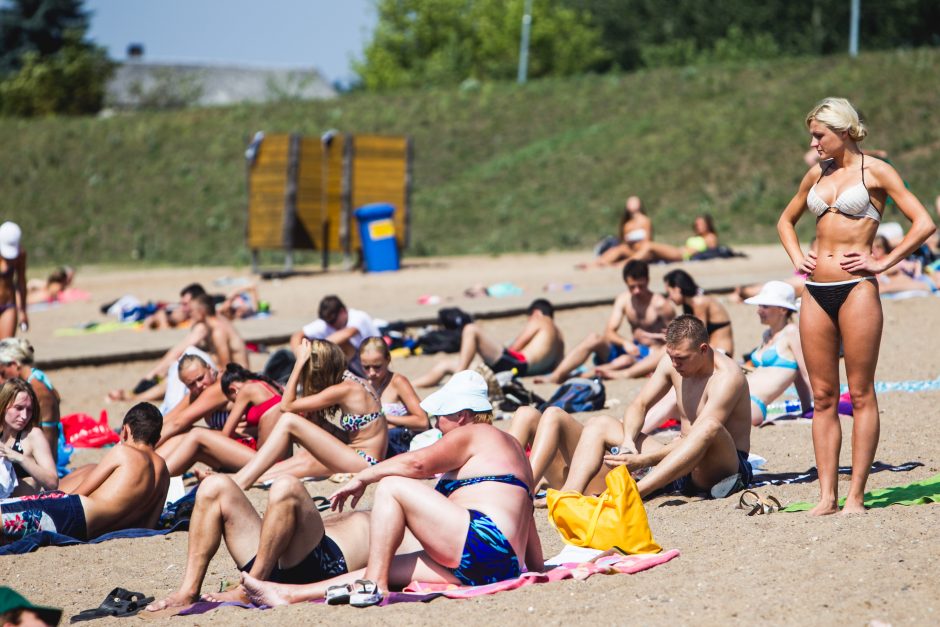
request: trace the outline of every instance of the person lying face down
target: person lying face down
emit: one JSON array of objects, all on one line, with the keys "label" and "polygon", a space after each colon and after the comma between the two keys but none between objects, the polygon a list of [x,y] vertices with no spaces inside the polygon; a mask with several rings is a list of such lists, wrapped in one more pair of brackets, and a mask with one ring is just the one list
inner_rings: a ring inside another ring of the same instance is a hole
[{"label": "person lying face down", "polygon": [[79,468],[60,482],[61,492],[47,493],[27,500],[17,499],[0,503],[0,542],[13,541],[38,531],[51,531],[83,540],[91,539],[112,531],[131,528],[154,528],[162,511],[169,485],[169,474],[163,460],[153,450],[160,434],[162,417],[156,407],[148,403],[140,403],[129,410],[122,423],[120,443],[108,451],[99,463]]},{"label": "person lying face down", "polygon": [[[543,568],[541,548],[534,522],[530,490],[533,478],[522,448],[512,436],[492,426],[486,382],[475,371],[463,371],[454,375],[443,388],[425,399],[421,407],[436,418],[443,437],[427,448],[402,454],[359,472],[348,484],[331,496],[334,508],[342,510],[348,498],[355,507],[369,484],[377,483],[370,525],[368,562],[365,569],[315,584],[296,586],[262,582],[250,576],[242,576],[249,598],[256,603],[279,605],[324,597],[330,587],[358,586],[349,597],[352,604],[362,606],[378,604],[390,587],[399,588],[413,581],[477,585],[518,577],[524,566],[531,570]],[[423,547],[417,552],[394,555],[405,530],[410,530]],[[440,473],[444,474],[434,488],[421,481]]]}]

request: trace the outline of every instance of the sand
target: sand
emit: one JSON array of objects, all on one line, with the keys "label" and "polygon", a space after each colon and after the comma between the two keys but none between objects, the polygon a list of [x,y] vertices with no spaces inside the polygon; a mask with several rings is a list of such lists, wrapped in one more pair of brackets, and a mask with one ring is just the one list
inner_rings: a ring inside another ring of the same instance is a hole
[{"label": "sand", "polygon": [[[321,622],[458,625],[463,624],[574,624],[587,620],[601,624],[714,624],[767,622],[773,624],[866,624],[874,620],[895,624],[936,624],[940,618],[940,552],[937,548],[940,508],[935,505],[878,509],[859,516],[815,519],[800,513],[749,517],[735,508],[736,498],[712,501],[669,496],[646,503],[653,535],[663,547],[681,551],[678,559],[639,575],[596,576],[584,582],[561,582],[465,601],[442,600],[367,610],[305,605],[260,612],[226,609],[198,617],[157,620],[175,625],[286,624]],[[160,597],[174,590],[182,576],[188,533],[176,533],[163,537],[113,541],[97,545],[44,549],[24,556],[0,557],[0,581],[27,595],[33,602],[63,607],[66,617],[97,605],[115,585]],[[404,291],[413,310],[413,293],[450,294],[454,305],[477,306],[459,292],[477,282],[487,282],[480,269],[494,265],[492,258],[447,260],[385,278],[378,293],[376,277],[339,272],[260,285],[279,312],[302,319],[324,292],[324,282],[340,287],[348,303],[383,301],[388,311],[391,295]],[[882,429],[877,459],[894,465],[915,460],[925,465],[907,473],[873,473],[869,488],[887,487],[934,476],[940,465],[940,442],[932,432],[940,392],[882,394],[880,398]],[[884,302],[885,322],[877,380],[934,379],[940,374],[937,298]],[[49,372],[63,397],[63,413],[108,411],[112,425],[118,424],[127,404],[104,404],[104,395],[112,386],[133,384],[148,362],[133,362],[94,367],[65,368]],[[752,451],[767,458],[769,472],[803,471],[814,465],[809,423],[782,423],[753,431]],[[167,298],[194,274],[179,270],[107,271],[85,270],[77,285],[93,292],[96,303],[147,285]],[[534,294],[539,274],[558,280],[597,285],[618,280],[615,270],[581,274],[569,272],[572,256],[532,256],[501,263],[503,280],[515,280]],[[93,304],[63,307],[34,314],[32,338],[37,345],[53,345],[52,329],[90,318]],[[560,311],[557,318],[570,345],[603,325],[609,312],[605,306]],[[729,303],[738,351],[755,346],[761,329],[754,308]],[[689,267],[695,277],[703,276],[714,285],[739,283],[744,272],[705,263]],[[238,575],[224,548],[212,563],[203,590],[210,590]],[[609,383],[610,406],[604,412],[619,417],[642,382]],[[757,489],[786,503],[815,498],[818,483]],[[495,337],[508,342],[521,326],[521,316],[482,322]],[[536,515],[546,557],[561,549],[562,542],[540,509]],[[424,356],[395,360],[392,368],[411,377],[424,372],[435,357]],[[102,345],[134,341],[135,336],[120,332],[95,336]],[[100,459],[101,450],[80,450],[73,458],[78,464]],[[307,484],[311,494],[328,495],[336,485],[325,481]],[[850,464],[850,421],[845,422],[842,464]],[[203,280],[239,272],[231,269],[199,269]],[[265,491],[251,490],[250,498],[263,509]],[[546,396],[555,386],[531,386]],[[252,366],[261,367],[264,355],[253,355]],[[788,271],[781,261],[778,275]],[[99,624],[118,624],[114,618]]]}]

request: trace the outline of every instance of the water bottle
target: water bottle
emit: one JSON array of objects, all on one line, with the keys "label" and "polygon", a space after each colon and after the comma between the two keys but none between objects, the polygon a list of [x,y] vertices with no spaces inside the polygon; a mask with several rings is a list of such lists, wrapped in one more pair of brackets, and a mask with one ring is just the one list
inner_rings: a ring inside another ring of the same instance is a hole
[{"label": "water bottle", "polygon": [[784,415],[798,414],[802,414],[801,402],[797,399],[790,399],[785,401],[784,406]]}]

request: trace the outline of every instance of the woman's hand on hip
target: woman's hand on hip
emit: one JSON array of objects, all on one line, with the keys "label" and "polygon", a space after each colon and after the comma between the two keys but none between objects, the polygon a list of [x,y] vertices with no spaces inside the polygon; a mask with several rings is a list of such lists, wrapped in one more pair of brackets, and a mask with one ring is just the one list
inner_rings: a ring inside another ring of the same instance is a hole
[{"label": "woman's hand on hip", "polygon": [[797,269],[801,272],[810,276],[815,270],[817,262],[817,253],[811,250],[805,254]]},{"label": "woman's hand on hip", "polygon": [[867,252],[848,252],[843,255],[839,265],[844,270],[851,273],[861,273],[878,274],[884,271],[885,268]]}]

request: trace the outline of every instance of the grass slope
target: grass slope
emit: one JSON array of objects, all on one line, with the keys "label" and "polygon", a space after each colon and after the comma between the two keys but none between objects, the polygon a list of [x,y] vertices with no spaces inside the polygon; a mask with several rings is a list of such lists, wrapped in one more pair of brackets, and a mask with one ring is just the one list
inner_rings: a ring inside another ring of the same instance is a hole
[{"label": "grass slope", "polygon": [[416,147],[412,254],[472,253],[588,247],[600,236],[614,231],[624,196],[635,193],[645,199],[657,228],[657,239],[681,242],[695,213],[711,211],[727,243],[773,242],[775,221],[805,171],[801,157],[809,142],[801,120],[813,103],[827,95],[846,95],[866,112],[871,130],[866,146],[884,149],[924,203],[939,192],[935,176],[940,167],[940,92],[936,89],[940,49],[921,50],[865,54],[854,60],[842,57],[796,59],[731,66],[673,69],[514,84],[484,84],[473,90],[444,89],[351,95],[330,102],[278,104],[76,119],[0,120],[4,149],[0,154],[1,218],[21,222],[32,260],[38,263],[245,263],[244,229],[246,200],[243,149],[253,131],[319,133],[330,127],[353,133],[397,133],[413,135]]}]

